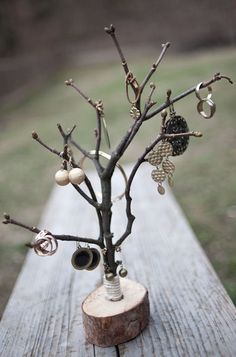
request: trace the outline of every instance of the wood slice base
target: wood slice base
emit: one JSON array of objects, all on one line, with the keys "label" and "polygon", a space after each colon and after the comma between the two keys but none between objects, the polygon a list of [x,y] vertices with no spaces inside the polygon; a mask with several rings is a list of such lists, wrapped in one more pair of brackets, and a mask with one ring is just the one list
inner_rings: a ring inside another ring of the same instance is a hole
[{"label": "wood slice base", "polygon": [[123,343],[132,339],[139,335],[141,331],[145,328],[149,320],[149,309],[148,290],[142,285],[128,279],[121,279],[121,288],[124,296],[122,300],[114,302],[106,299],[106,294],[104,286],[99,287],[89,295],[82,304],[83,318],[86,340],[90,343],[102,347],[107,347],[117,345]]}]

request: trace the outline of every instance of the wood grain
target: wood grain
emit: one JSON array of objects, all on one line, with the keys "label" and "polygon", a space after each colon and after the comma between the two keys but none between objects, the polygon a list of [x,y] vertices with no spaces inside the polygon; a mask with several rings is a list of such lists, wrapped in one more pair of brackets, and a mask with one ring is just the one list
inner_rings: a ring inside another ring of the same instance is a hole
[{"label": "wood grain", "polygon": [[91,293],[85,300],[82,305],[83,324],[84,324],[86,340],[89,342],[101,347],[108,347],[129,341],[139,335],[142,330],[147,326],[149,320],[150,310],[147,289],[141,284],[128,279],[121,279],[121,287],[123,294],[123,299],[116,302],[107,300],[105,287],[101,286]]},{"label": "wood grain", "polygon": [[[198,243],[181,210],[170,192],[163,196],[157,195],[155,186],[150,177],[150,170],[147,164],[137,175],[132,192],[134,211],[137,218],[134,224],[134,231],[124,244],[122,249],[123,261],[129,272],[129,278],[137,281],[148,287],[151,312],[151,320],[147,328],[136,339],[121,345],[104,349],[86,343],[82,325],[81,304],[84,299],[93,289],[101,284],[101,270],[97,269],[91,272],[74,270],[69,262],[75,247],[73,243],[60,242],[57,254],[51,257],[41,258],[30,252],[28,255],[2,319],[0,329],[0,357],[39,356],[76,356],[80,357],[101,356],[149,357],[156,356],[221,356],[228,357],[236,355],[236,310],[205,255]],[[96,237],[97,233],[96,216],[91,207],[84,202],[71,187],[58,187],[53,190],[40,226],[58,233],[85,234]],[[112,228],[117,239],[125,227],[124,202],[117,202],[114,207]],[[120,191],[120,177],[114,179],[114,193]]]}]

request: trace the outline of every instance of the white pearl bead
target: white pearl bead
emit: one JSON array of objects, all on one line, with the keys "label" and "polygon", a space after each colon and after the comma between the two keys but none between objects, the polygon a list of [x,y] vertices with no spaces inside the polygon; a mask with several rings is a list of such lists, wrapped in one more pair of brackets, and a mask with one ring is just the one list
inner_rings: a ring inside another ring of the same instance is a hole
[{"label": "white pearl bead", "polygon": [[70,182],[74,184],[78,184],[78,185],[82,183],[84,181],[85,177],[84,171],[82,169],[78,168],[73,168],[69,173],[69,178]]},{"label": "white pearl bead", "polygon": [[56,172],[55,176],[55,180],[58,185],[63,186],[67,185],[69,182],[69,178],[68,171],[63,169],[60,169],[60,170]]}]

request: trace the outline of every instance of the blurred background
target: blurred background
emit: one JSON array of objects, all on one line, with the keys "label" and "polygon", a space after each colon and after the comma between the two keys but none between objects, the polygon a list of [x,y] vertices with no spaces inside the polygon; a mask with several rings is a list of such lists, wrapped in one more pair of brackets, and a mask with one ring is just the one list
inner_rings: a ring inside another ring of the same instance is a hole
[{"label": "blurred background", "polygon": [[[83,90],[95,99],[103,99],[113,146],[130,125],[129,110],[124,88],[124,77],[116,51],[110,38],[102,29],[112,23],[116,26],[118,38],[132,70],[141,81],[159,54],[163,42],[171,41],[171,47],[153,79],[158,86],[157,96],[159,104],[164,99],[166,90],[170,87],[175,95],[200,82],[211,78],[214,73],[221,72],[236,80],[236,11],[235,0],[209,0],[201,1],[189,0],[153,1],[131,0],[127,1],[91,0],[84,1],[66,0],[0,0],[0,163],[0,199],[1,215],[5,210],[17,219],[33,225],[38,223],[54,182],[54,175],[60,164],[59,160],[48,153],[31,140],[31,130],[36,130],[49,145],[61,150],[62,144],[55,125],[59,122],[66,127],[78,126],[74,138],[89,149],[93,146],[94,113],[71,88],[65,88],[64,79],[73,78]],[[176,168],[174,192],[203,247],[232,299],[236,304],[236,154],[235,87],[223,81],[214,84],[213,93],[217,108],[216,114],[212,120],[204,120],[196,113],[197,100],[193,94],[175,105],[177,113],[185,117],[191,129],[203,131],[204,135],[201,139],[191,139],[189,150],[182,156],[175,159]],[[13,287],[26,253],[24,243],[32,239],[32,234],[18,228],[0,225],[0,315],[3,310]],[[159,122],[155,118],[144,126],[123,161],[127,162],[134,161],[145,145],[149,143],[159,128]]]}]

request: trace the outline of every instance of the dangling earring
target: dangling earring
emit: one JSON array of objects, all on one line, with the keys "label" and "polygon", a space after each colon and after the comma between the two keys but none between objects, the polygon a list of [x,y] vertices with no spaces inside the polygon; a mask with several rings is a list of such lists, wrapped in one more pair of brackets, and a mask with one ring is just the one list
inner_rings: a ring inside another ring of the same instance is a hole
[{"label": "dangling earring", "polygon": [[[140,88],[138,83],[132,72],[128,72],[125,79],[126,93],[127,98],[128,102],[132,105],[130,111],[130,116],[135,120],[139,119],[140,115],[141,114],[139,109],[137,108],[136,104],[140,97]],[[135,96],[134,100],[131,100],[129,93],[129,86],[132,85],[135,89],[137,92],[136,96]]]},{"label": "dangling earring", "polygon": [[58,185],[63,186],[64,186],[70,183],[69,179],[69,175],[67,169],[67,165],[65,160],[63,160],[60,170],[57,171],[55,175],[55,180]]},{"label": "dangling earring", "polygon": [[[151,175],[154,181],[158,183],[157,189],[159,193],[163,195],[165,192],[165,188],[163,187],[163,183],[167,177],[169,186],[173,187],[174,183],[173,176],[175,169],[175,165],[170,161],[169,156],[177,156],[183,154],[187,148],[189,141],[189,136],[179,136],[181,137],[169,138],[164,139],[158,146],[156,150],[155,148],[148,156],[147,161],[152,165],[157,167],[152,171]],[[169,107],[170,116],[168,120],[164,123],[163,130],[164,134],[175,134],[188,132],[189,130],[186,120],[182,116],[176,115],[174,108],[172,103]],[[165,113],[166,118],[167,113]],[[158,166],[161,165],[161,167]]]},{"label": "dangling earring", "polygon": [[[189,130],[187,122],[182,116],[178,115],[177,116],[172,103],[169,107],[170,115],[170,116],[169,120],[165,123],[164,132],[167,134],[177,134],[189,132]],[[173,138],[168,138],[165,140],[172,144],[173,150],[172,156],[178,156],[183,154],[186,150],[188,146],[189,142],[189,136],[182,136]]]}]

